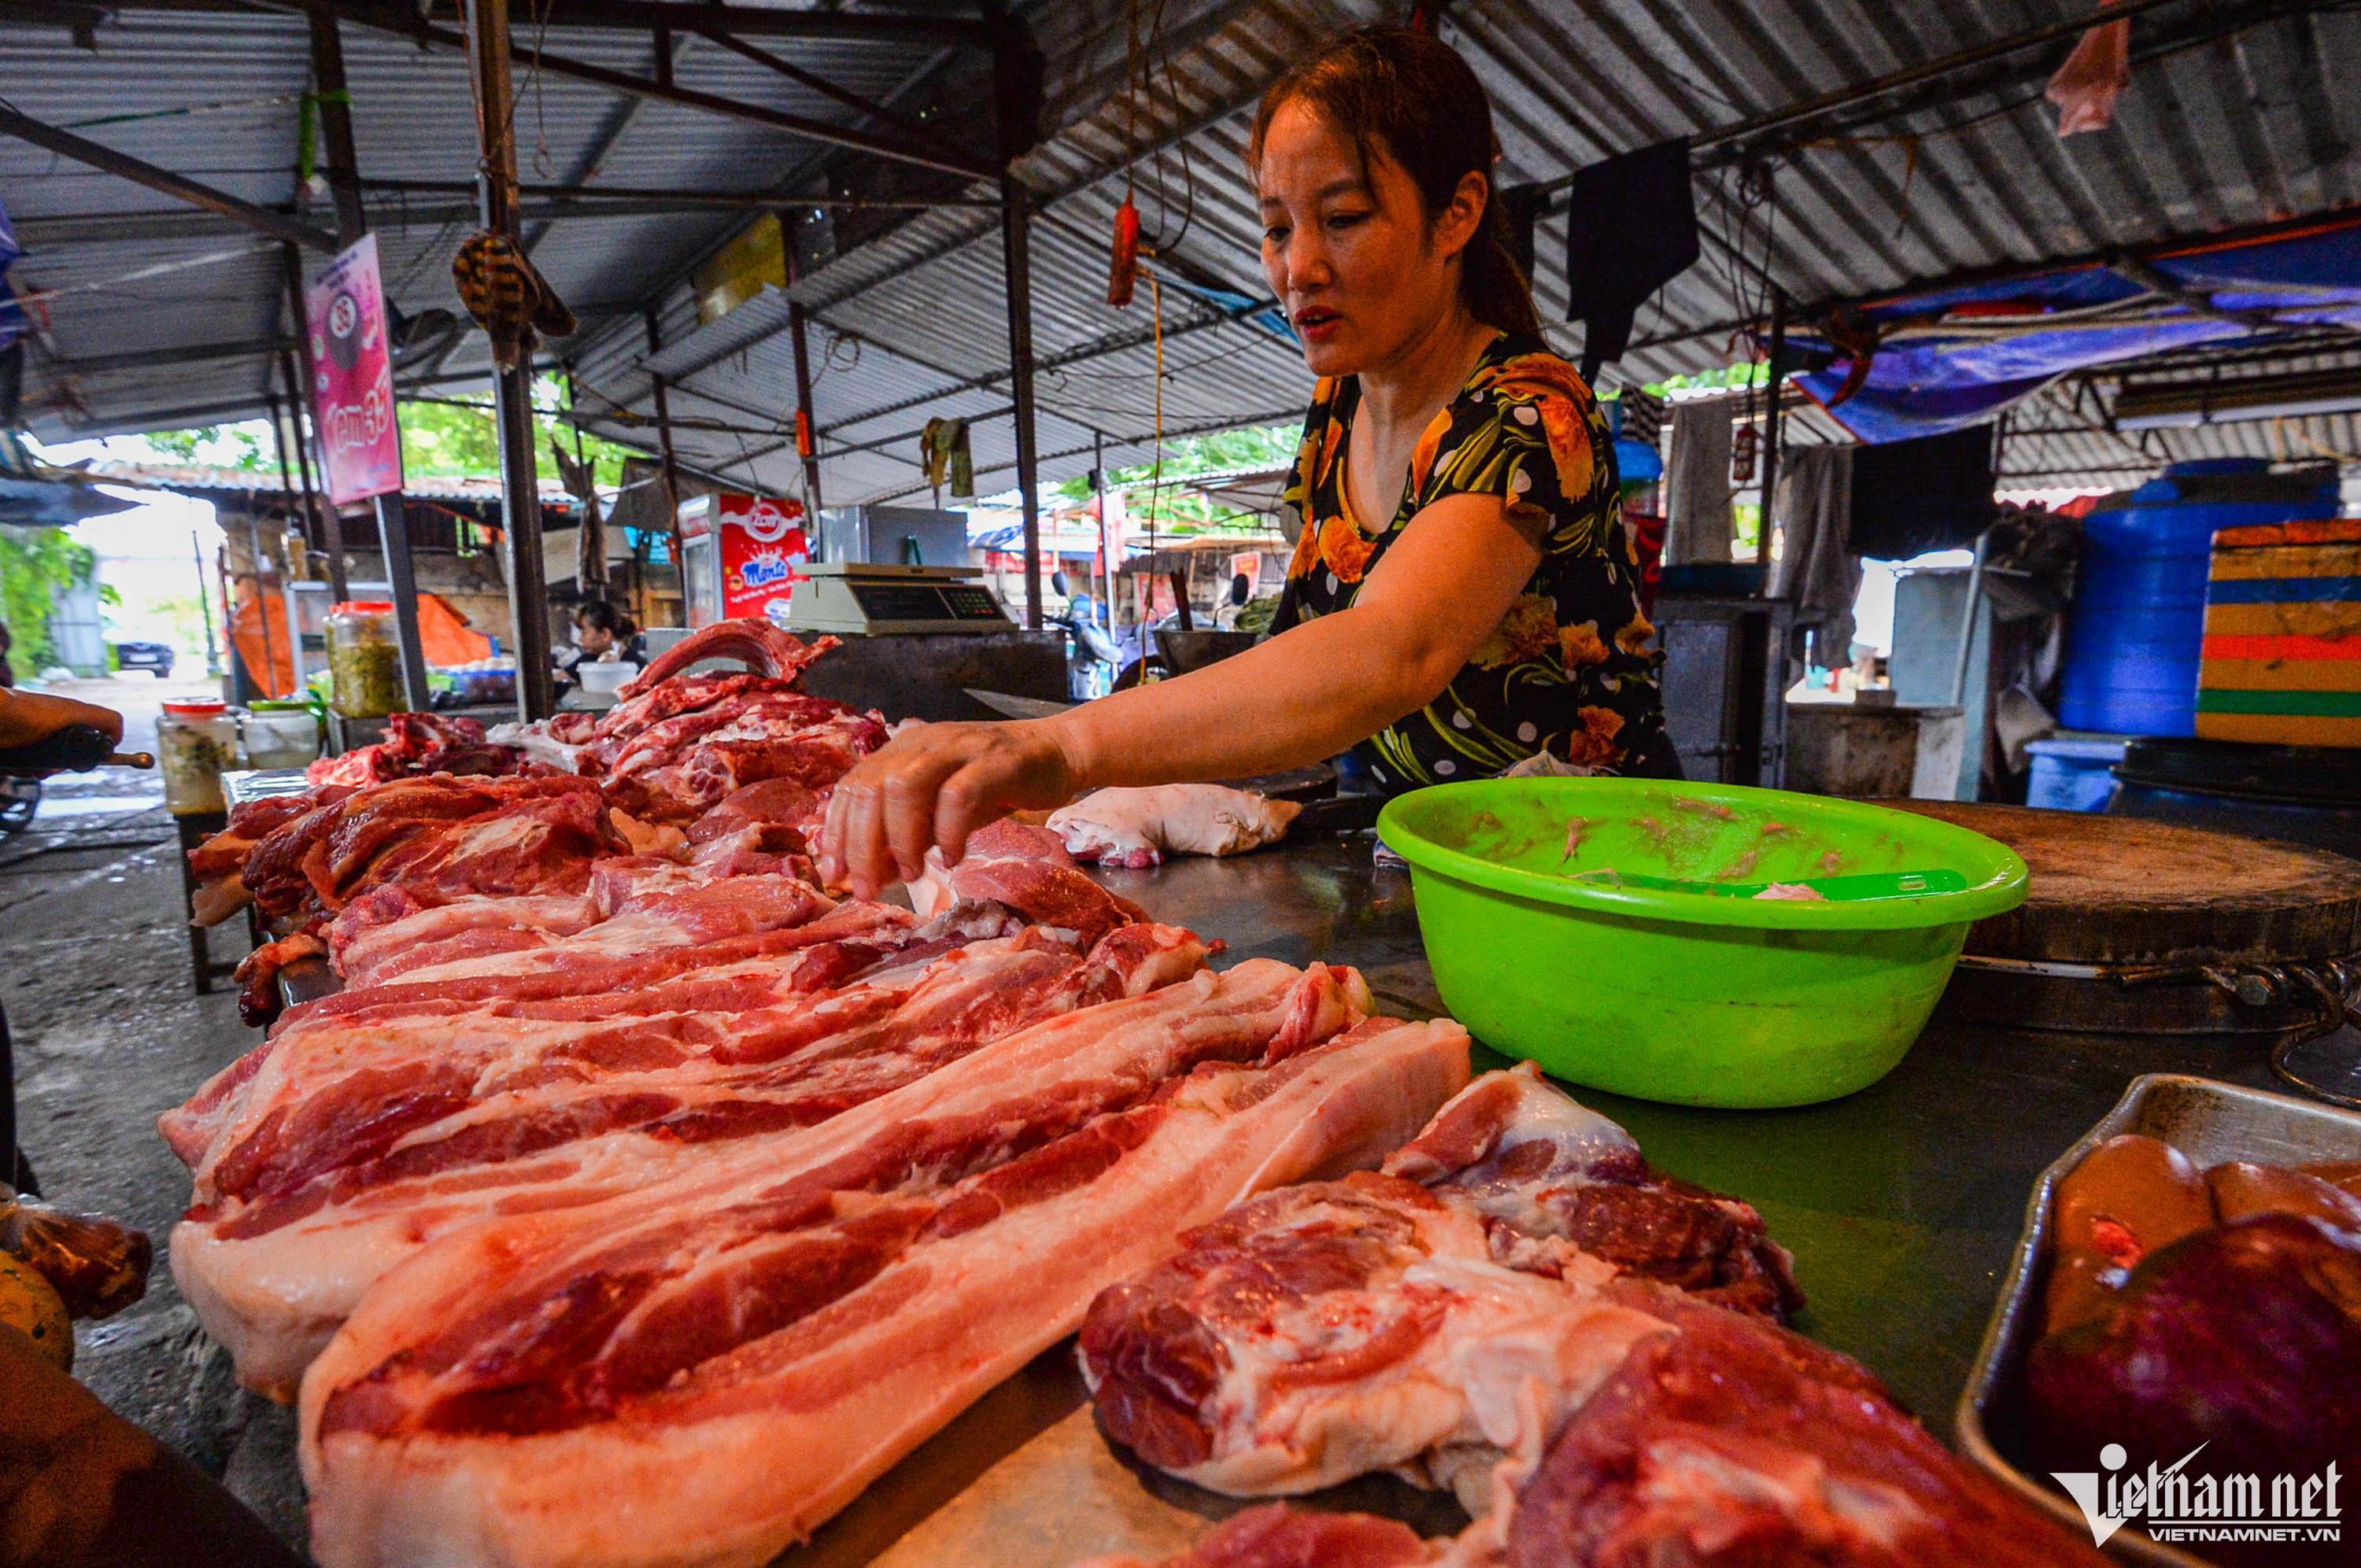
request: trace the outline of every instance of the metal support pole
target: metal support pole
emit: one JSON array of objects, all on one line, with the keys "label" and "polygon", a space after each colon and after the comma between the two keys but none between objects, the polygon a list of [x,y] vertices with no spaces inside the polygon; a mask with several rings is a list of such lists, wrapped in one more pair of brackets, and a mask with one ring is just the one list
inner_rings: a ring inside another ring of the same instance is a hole
[{"label": "metal support pole", "polygon": [[201,541],[197,533],[192,529],[192,555],[197,573],[198,597],[204,627],[208,675],[218,675],[222,668],[218,655],[211,610],[211,588],[205,579]]},{"label": "metal support pole", "polygon": [[281,356],[281,372],[292,407],[291,428],[299,477],[307,507],[322,520],[322,547],[329,561],[329,577],[335,603],[350,598],[341,513],[327,501],[315,482],[312,441],[305,435],[313,410],[316,407],[310,367],[307,323],[300,257],[291,246],[283,253],[286,264],[290,305],[295,315],[294,335],[302,349]]},{"label": "metal support pole", "polygon": [[[339,243],[349,247],[367,233],[367,218],[362,204],[345,66],[337,21],[334,13],[315,1],[307,6],[312,62],[330,183],[335,196]],[[371,498],[390,582],[407,707],[413,711],[426,710],[432,702],[418,621],[415,572],[411,554],[406,503],[399,490]],[[299,301],[297,328],[299,341],[307,335],[307,322]]]},{"label": "metal support pole", "polygon": [[[671,542],[671,554],[680,582],[683,622],[688,621],[689,589],[678,515],[680,501],[677,463],[669,412],[667,385],[663,377],[649,370],[659,439],[659,454],[665,491],[665,505]],[[644,313],[643,324],[649,354],[653,356],[662,347],[659,312],[652,305]]]},{"label": "metal support pole", "polygon": [[[277,455],[277,464],[281,486],[282,510],[285,526],[300,528],[298,504],[288,457],[288,439],[281,422],[282,400],[275,392],[266,394]],[[291,546],[289,576],[282,582],[280,598],[291,647],[291,671],[295,693],[301,691],[306,675],[301,641],[300,623],[295,612],[291,589],[294,556]],[[270,611],[266,608],[263,612],[266,624]],[[291,416],[294,411],[291,408],[283,411]]]},{"label": "metal support pole", "polygon": [[1780,364],[1784,349],[1788,303],[1783,292],[1776,292],[1773,301],[1767,375],[1769,399],[1762,467],[1762,500],[1757,547],[1760,559],[1769,560],[1777,484],[1782,459],[1784,429],[1783,382]]},{"label": "metal support pole", "polygon": [[[520,711],[528,722],[550,716],[555,699],[531,392],[530,356],[521,356],[517,367],[495,372],[494,388],[503,496],[502,508]],[[510,71],[508,0],[467,0],[466,13],[480,159],[478,170],[480,215],[484,228],[514,240],[517,236],[512,87]]]},{"label": "metal support pole", "polygon": [[797,446],[804,471],[807,505],[815,527],[822,501],[817,446],[817,427],[807,356],[807,311],[801,304],[789,304],[797,405]]},{"label": "metal support pole", "polygon": [[1093,462],[1092,479],[1096,506],[1104,588],[1103,607],[1109,641],[1113,641],[1116,631],[1115,604],[1116,575],[1114,538],[1108,515],[1109,492],[1104,457],[1104,436],[1094,430],[1093,449]]},{"label": "metal support pole", "polygon": [[1018,162],[1038,141],[1041,57],[1020,21],[1006,15],[996,0],[988,0],[984,16],[993,29],[994,108],[1004,266],[1011,356],[1011,381],[1015,452],[1022,509],[1027,627],[1038,630],[1042,625],[1039,506],[1029,252],[1031,192],[1016,172]]},{"label": "metal support pole", "polygon": [[332,192],[340,241],[348,246],[367,230],[367,222],[361,196],[346,77],[337,21],[334,13],[314,0],[306,5],[312,66],[326,164],[325,173]]},{"label": "metal support pole", "polygon": [[1032,630],[1042,627],[1040,546],[1029,265],[1029,196],[1023,183],[1011,170],[1001,174],[1002,232],[1011,353],[1014,425],[1018,483],[1021,498],[1025,557],[1026,626]]}]

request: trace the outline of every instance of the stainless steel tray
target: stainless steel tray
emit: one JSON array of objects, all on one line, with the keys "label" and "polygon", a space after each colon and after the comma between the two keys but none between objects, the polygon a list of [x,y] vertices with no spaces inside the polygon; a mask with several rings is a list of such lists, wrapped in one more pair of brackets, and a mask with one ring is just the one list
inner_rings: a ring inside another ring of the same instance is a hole
[{"label": "stainless steel tray", "polygon": [[[1966,1456],[2008,1488],[2078,1532],[2088,1528],[2077,1508],[2063,1494],[2018,1468],[2011,1457],[2023,1420],[2019,1403],[2023,1366],[2038,1328],[2038,1291],[2046,1277],[2052,1194],[2057,1183],[2099,1143],[2124,1133],[2151,1135],[2181,1150],[2202,1168],[2235,1158],[2284,1166],[2361,1159],[2361,1113],[2266,1091],[2185,1075],[2152,1074],[2135,1078],[2114,1109],[2043,1172],[2031,1198],[2022,1236],[1956,1414],[1957,1440]],[[2107,1549],[2128,1561],[2167,1568],[2211,1568],[2207,1561],[2125,1527],[2109,1541]]]}]

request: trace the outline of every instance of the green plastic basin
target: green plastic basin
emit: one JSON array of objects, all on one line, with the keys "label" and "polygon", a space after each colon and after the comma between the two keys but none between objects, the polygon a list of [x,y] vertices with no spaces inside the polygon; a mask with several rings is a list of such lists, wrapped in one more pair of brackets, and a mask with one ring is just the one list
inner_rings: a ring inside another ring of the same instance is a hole
[{"label": "green plastic basin", "polygon": [[[2023,903],[2027,872],[2006,846],[1948,823],[1860,803],[1738,786],[1604,778],[1473,781],[1415,791],[1388,803],[1378,823],[1385,842],[1409,862],[1422,934],[1442,1001],[1483,1042],[1577,1084],[1664,1102],[1742,1108],[1795,1106],[1839,1098],[1878,1080],[1905,1057],[1945,987],[1972,923]],[[1795,882],[1826,875],[1948,870],[1962,874],[1966,888],[1918,896],[1829,903],[1759,900],[1615,885],[1609,872],[1709,883]],[[1583,823],[1568,855],[1569,827]]]}]

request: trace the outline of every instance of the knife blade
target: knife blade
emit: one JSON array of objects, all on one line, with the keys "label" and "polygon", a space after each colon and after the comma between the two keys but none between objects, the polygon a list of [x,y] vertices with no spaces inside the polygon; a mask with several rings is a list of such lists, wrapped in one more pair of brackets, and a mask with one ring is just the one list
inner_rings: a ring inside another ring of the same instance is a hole
[{"label": "knife blade", "polygon": [[965,695],[994,711],[1013,718],[1027,719],[1051,717],[1070,710],[1078,705],[1069,701],[1056,701],[975,688],[963,688]]}]

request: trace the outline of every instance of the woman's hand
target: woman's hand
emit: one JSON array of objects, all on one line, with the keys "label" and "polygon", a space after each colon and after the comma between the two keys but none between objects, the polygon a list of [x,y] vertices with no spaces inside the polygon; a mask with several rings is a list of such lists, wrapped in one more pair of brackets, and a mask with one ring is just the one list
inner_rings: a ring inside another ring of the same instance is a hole
[{"label": "woman's hand", "polygon": [[849,883],[858,895],[867,899],[895,880],[911,881],[922,872],[927,849],[939,843],[948,861],[959,860],[970,831],[1015,809],[1060,806],[1083,782],[1053,718],[1024,721],[930,723],[908,729],[843,776],[829,797],[818,855],[820,873],[830,883]]}]

